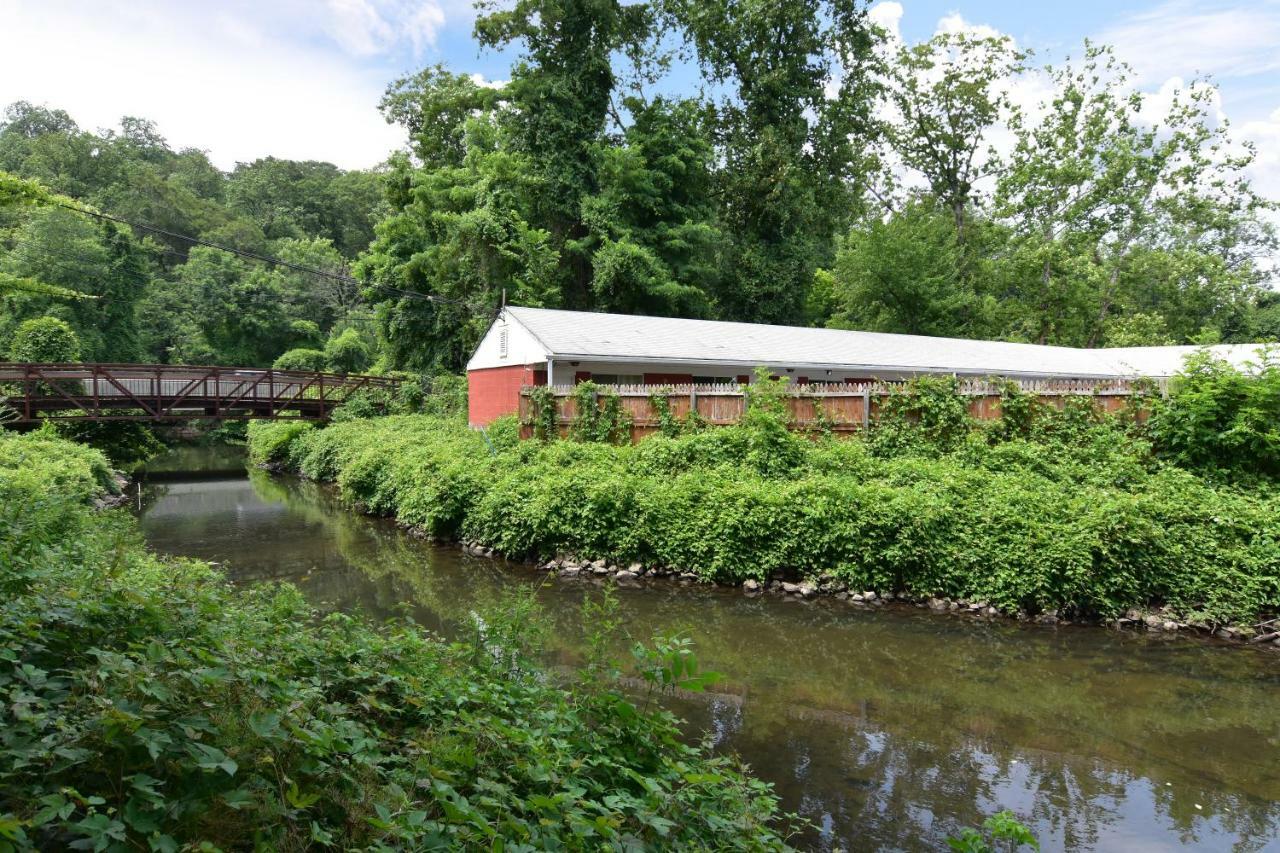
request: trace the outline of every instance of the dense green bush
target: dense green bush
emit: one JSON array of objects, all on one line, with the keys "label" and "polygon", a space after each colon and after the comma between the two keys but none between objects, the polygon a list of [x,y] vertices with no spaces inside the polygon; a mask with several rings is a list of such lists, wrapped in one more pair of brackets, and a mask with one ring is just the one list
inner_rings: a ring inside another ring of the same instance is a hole
[{"label": "dense green bush", "polygon": [[251,421],[247,428],[250,452],[250,461],[256,465],[269,465],[278,464],[285,461],[285,457],[295,439],[314,427],[310,422],[298,420],[282,419],[284,420],[271,420]]},{"label": "dense green bush", "polygon": [[[236,591],[208,566],[188,561],[162,561],[144,552],[127,514],[94,512],[88,504],[110,478],[102,455],[58,440],[0,435],[0,846],[45,849],[522,849],[780,849],[775,798],[766,786],[743,775],[733,761],[683,743],[672,715],[638,710],[596,668],[559,687],[534,662],[528,597],[509,600],[495,613],[473,617],[473,640],[449,646],[408,622],[376,629],[357,618],[313,613],[290,586]],[[679,672],[675,646],[645,653],[644,672]],[[257,442],[292,425],[269,424],[253,432]],[[316,443],[321,432],[295,432],[298,444]]]},{"label": "dense green bush", "polygon": [[21,362],[75,362],[80,359],[81,349],[79,338],[69,324],[55,317],[45,316],[26,320],[18,326],[7,348],[9,360]]},{"label": "dense green bush", "polygon": [[385,414],[427,414],[464,422],[467,409],[467,386],[465,377],[446,374],[427,376],[404,372],[394,372],[386,375],[400,381],[394,393],[380,388],[360,391],[350,396],[333,414],[333,420],[339,422]]},{"label": "dense green bush", "polygon": [[136,470],[149,459],[164,451],[166,446],[146,423],[137,421],[92,420],[87,418],[69,418],[64,420],[47,421],[45,427],[60,436],[102,451],[116,468],[128,471]]},{"label": "dense green bush", "polygon": [[371,512],[399,517],[438,536],[478,539],[512,556],[538,558],[564,553],[667,566],[728,583],[779,575],[837,579],[857,588],[987,600],[1009,612],[1059,609],[1078,615],[1109,616],[1135,606],[1167,605],[1184,617],[1209,621],[1242,620],[1280,608],[1280,498],[1270,491],[1218,486],[1152,458],[1150,447],[1085,403],[1062,412],[1040,411],[1025,427],[1030,437],[1001,440],[981,428],[959,435],[950,426],[939,430],[939,446],[894,440],[891,455],[878,440],[809,440],[764,421],[674,437],[652,436],[635,447],[560,441],[487,446],[482,435],[436,419],[407,416],[334,425],[300,436],[286,453],[290,464],[310,478],[337,481],[346,497]]},{"label": "dense green bush", "polygon": [[282,370],[316,372],[324,371],[328,368],[325,353],[321,350],[310,348],[294,348],[285,352],[275,359],[272,365],[273,369]]},{"label": "dense green bush", "polygon": [[339,373],[360,373],[367,370],[372,362],[372,355],[368,345],[354,328],[348,328],[340,334],[330,337],[324,348],[324,357],[329,370]]},{"label": "dense green bush", "polygon": [[1174,379],[1169,397],[1155,403],[1148,425],[1149,436],[1161,455],[1184,467],[1237,479],[1280,478],[1280,363],[1267,351],[1250,370],[1241,370],[1205,351],[1190,357],[1182,374]]}]

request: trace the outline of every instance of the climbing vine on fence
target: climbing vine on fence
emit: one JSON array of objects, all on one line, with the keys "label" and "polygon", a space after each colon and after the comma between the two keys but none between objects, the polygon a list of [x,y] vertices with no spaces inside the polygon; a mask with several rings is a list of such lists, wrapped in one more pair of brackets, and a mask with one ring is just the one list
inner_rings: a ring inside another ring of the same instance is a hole
[{"label": "climbing vine on fence", "polygon": [[620,397],[613,389],[605,388],[593,382],[587,381],[576,386],[572,394],[575,405],[575,415],[570,427],[570,435],[579,441],[616,444],[627,443],[630,437],[631,418],[622,406]]},{"label": "climbing vine on fence", "polygon": [[[672,411],[669,396],[673,391],[672,387],[664,386],[649,396],[649,402],[658,418],[660,434],[673,438],[679,436],[682,431],[682,424]],[[692,408],[690,414],[696,414]]]},{"label": "climbing vine on fence", "polygon": [[524,390],[532,405],[532,416],[529,424],[533,429],[534,437],[543,442],[557,437],[558,433],[556,424],[557,418],[555,395],[550,387],[544,385],[530,387]]}]

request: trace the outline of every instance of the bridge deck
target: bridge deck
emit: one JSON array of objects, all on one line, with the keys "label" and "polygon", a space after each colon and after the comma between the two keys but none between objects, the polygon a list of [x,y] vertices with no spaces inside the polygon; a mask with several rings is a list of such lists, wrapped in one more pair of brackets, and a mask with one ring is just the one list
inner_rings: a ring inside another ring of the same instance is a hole
[{"label": "bridge deck", "polygon": [[176,420],[206,418],[276,418],[287,412],[307,419],[322,419],[357,392],[374,390],[395,391],[399,380],[382,377],[235,367],[138,364],[69,364],[0,362],[0,395],[24,422],[46,419],[141,420]]}]

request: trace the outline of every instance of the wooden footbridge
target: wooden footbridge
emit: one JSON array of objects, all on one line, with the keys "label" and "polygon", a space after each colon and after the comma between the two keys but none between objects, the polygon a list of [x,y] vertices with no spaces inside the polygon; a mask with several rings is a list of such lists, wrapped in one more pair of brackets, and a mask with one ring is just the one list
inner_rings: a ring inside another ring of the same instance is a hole
[{"label": "wooden footbridge", "polygon": [[337,407],[359,392],[395,392],[399,380],[373,376],[234,367],[136,364],[74,363],[22,363],[0,362],[0,401],[17,414],[17,423],[54,419],[83,419],[103,421],[277,418],[285,415],[323,421]]}]

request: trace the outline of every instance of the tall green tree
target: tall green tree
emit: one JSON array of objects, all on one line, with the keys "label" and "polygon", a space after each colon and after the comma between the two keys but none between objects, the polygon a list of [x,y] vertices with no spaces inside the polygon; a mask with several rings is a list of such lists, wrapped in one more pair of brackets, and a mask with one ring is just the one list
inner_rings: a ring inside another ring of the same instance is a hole
[{"label": "tall green tree", "polygon": [[576,308],[590,307],[592,270],[587,227],[582,218],[582,203],[600,190],[596,147],[606,127],[617,82],[612,59],[617,51],[635,50],[647,40],[653,20],[647,3],[626,4],[618,0],[515,0],[509,3],[483,1],[476,5],[481,12],[474,27],[480,45],[500,49],[518,45],[522,52],[503,94],[513,107],[503,114],[513,142],[539,179],[533,185],[532,214],[538,226],[549,233],[557,252],[563,304]]},{"label": "tall green tree", "polygon": [[27,210],[7,237],[8,251],[0,253],[0,271],[18,279],[32,280],[94,298],[67,300],[54,293],[15,292],[3,297],[9,322],[42,315],[58,317],[68,322],[79,336],[85,358],[100,361],[133,361],[141,356],[136,308],[150,280],[152,265],[150,254],[129,232],[112,223],[95,223],[82,215],[62,208],[40,207]]},{"label": "tall green tree", "polygon": [[1255,152],[1232,145],[1226,129],[1211,116],[1213,90],[1200,80],[1173,93],[1163,112],[1153,115],[1154,102],[1132,86],[1132,71],[1107,48],[1087,44],[1083,60],[1052,71],[1053,93],[1038,122],[1014,124],[1019,138],[996,192],[996,213],[1012,227],[1014,236],[1006,255],[1011,298],[1026,308],[1020,329],[1031,341],[1101,345],[1110,317],[1135,311],[1162,315],[1175,339],[1187,340],[1208,327],[1233,333],[1243,310],[1257,299],[1267,271],[1255,261],[1260,254],[1276,251],[1275,234],[1262,215],[1276,206],[1254,193],[1246,174]]},{"label": "tall green tree", "polygon": [[873,29],[857,0],[775,0],[771,2],[738,2],[734,0],[667,0],[662,8],[686,36],[710,82],[727,93],[716,103],[716,132],[721,165],[716,174],[723,229],[731,237],[721,266],[727,271],[716,291],[722,315],[732,319],[788,323],[803,319],[806,293],[817,265],[829,262],[834,236],[851,221],[862,189],[866,144],[871,132]]},{"label": "tall green tree", "polygon": [[593,303],[601,310],[664,316],[706,317],[712,312],[711,295],[720,276],[719,262],[725,242],[713,196],[715,154],[711,133],[709,111],[699,101],[655,99],[651,103],[635,96],[622,101],[632,120],[618,144],[602,141],[598,147],[600,192],[582,202],[582,216],[591,238]]},{"label": "tall green tree", "polygon": [[832,327],[941,336],[977,336],[985,332],[988,306],[963,273],[962,250],[952,208],[927,195],[908,203],[902,210],[883,218],[874,218],[854,229],[840,241],[831,272],[831,297],[835,310],[827,324]]},{"label": "tall green tree", "polygon": [[[436,144],[439,137],[415,138],[414,157],[393,157],[386,180],[387,203],[393,212],[377,226],[377,239],[355,268],[370,285],[365,294],[375,303],[380,334],[390,366],[426,370],[459,369],[482,334],[505,292],[512,303],[537,306],[560,303],[559,252],[549,231],[531,225],[541,188],[540,172],[523,153],[510,147],[506,126],[497,109],[458,119],[466,150],[459,161],[450,146]],[[469,98],[476,85],[461,76],[427,75],[396,85],[388,117],[410,120],[418,112],[406,104],[412,86],[420,87],[422,110],[460,94]]]},{"label": "tall green tree", "polygon": [[269,157],[238,165],[227,180],[226,195],[230,210],[248,217],[260,226],[268,239],[321,237],[329,240],[345,257],[353,257],[368,246],[373,237],[373,225],[378,214],[381,191],[376,174],[365,172],[346,172],[329,163],[313,161],[292,161]]},{"label": "tall green tree", "polygon": [[[991,133],[1016,121],[1017,110],[1007,91],[1014,78],[1024,70],[1027,53],[1018,50],[1007,36],[983,36],[963,32],[941,33],[918,45],[900,44],[892,52],[884,74],[884,100],[888,117],[882,120],[883,144],[889,153],[878,181],[890,191],[903,179],[893,173],[896,166],[904,167],[907,181],[919,177],[940,206],[952,215],[957,243],[964,244],[969,216],[986,195],[979,185],[999,171],[1000,158],[991,141]],[[899,206],[882,196],[893,207]]]}]

